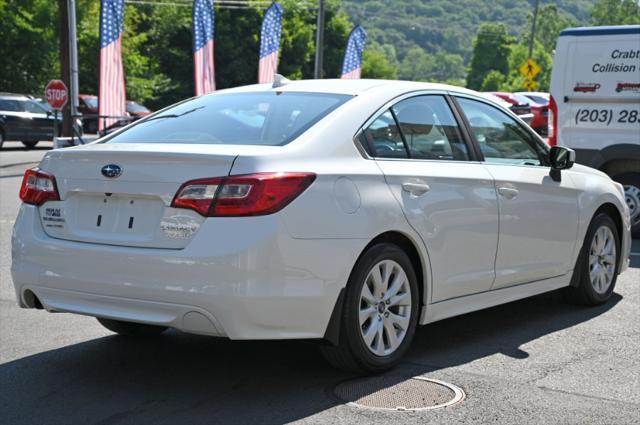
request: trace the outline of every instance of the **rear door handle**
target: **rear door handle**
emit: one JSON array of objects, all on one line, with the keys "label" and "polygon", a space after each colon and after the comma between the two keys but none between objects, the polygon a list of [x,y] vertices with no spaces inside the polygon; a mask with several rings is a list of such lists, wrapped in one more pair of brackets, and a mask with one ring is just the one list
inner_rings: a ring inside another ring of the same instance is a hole
[{"label": "rear door handle", "polygon": [[498,188],[498,193],[502,196],[507,199],[512,199],[516,197],[519,193],[519,192],[516,188],[503,186]]},{"label": "rear door handle", "polygon": [[430,191],[430,187],[427,183],[409,182],[403,182],[402,187],[403,191],[408,192],[415,196],[419,196],[424,194]]}]

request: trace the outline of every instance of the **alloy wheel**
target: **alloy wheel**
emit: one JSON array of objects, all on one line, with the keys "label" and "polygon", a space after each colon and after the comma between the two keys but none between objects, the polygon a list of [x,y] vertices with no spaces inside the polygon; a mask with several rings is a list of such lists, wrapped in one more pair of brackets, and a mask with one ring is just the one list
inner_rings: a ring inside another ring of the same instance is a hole
[{"label": "alloy wheel", "polygon": [[610,228],[606,226],[600,226],[592,238],[589,254],[589,267],[590,281],[593,288],[597,293],[602,294],[606,293],[614,279],[617,259],[616,246],[616,240]]},{"label": "alloy wheel", "polygon": [[412,298],[411,289],[407,275],[401,266],[393,260],[382,260],[373,266],[366,278],[361,291],[359,315],[360,330],[363,340],[369,351],[378,356],[384,356],[389,355],[396,351],[406,336],[410,323]]},{"label": "alloy wheel", "polygon": [[640,188],[636,186],[632,185],[624,185],[625,195],[625,200],[629,208],[632,226],[640,223]]}]

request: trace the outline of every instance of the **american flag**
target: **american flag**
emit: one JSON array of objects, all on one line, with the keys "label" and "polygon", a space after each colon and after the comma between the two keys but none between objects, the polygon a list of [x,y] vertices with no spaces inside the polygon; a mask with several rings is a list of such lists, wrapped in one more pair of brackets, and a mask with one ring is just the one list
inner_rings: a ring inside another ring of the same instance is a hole
[{"label": "american flag", "polygon": [[259,62],[258,83],[270,83],[274,81],[274,76],[277,71],[279,47],[280,43],[283,8],[279,4],[274,2],[267,10],[263,20],[261,32],[260,58]]},{"label": "american flag", "polygon": [[215,90],[214,40],[214,12],[211,0],[194,0],[193,7],[193,44],[195,95],[205,94]]},{"label": "american flag", "polygon": [[[100,42],[101,47],[100,54],[99,111],[99,115],[114,116],[126,116],[126,99],[124,73],[121,50],[124,12],[124,0],[101,0]],[[118,119],[109,119],[105,121],[100,118],[99,123],[99,129],[114,123]]]},{"label": "american flag", "polygon": [[360,79],[361,73],[364,47],[367,35],[364,29],[359,24],[353,28],[348,39],[347,46],[343,62],[341,79]]}]

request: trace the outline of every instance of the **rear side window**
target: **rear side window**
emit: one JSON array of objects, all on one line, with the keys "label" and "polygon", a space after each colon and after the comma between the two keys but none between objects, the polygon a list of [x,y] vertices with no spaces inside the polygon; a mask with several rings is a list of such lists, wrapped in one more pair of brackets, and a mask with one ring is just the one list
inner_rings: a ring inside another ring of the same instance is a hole
[{"label": "rear side window", "polygon": [[123,132],[108,139],[106,143],[170,143],[203,144],[274,145],[284,145],[293,140],[333,110],[352,97],[347,95],[315,93],[283,92],[251,92],[207,95],[183,102],[139,122]]},{"label": "rear side window", "polygon": [[402,100],[381,115],[361,133],[360,140],[370,155],[379,158],[398,158],[452,160],[468,160],[469,156],[467,147],[459,130],[458,125],[445,99],[438,95],[425,95]]},{"label": "rear side window", "polygon": [[361,135],[362,142],[366,147],[370,155],[381,158],[408,158],[407,151],[395,120],[391,112],[387,110],[374,121]]},{"label": "rear side window", "polygon": [[448,105],[442,96],[419,96],[399,102],[392,107],[410,153],[411,158],[422,159],[469,160],[467,148],[463,140],[454,117]]}]

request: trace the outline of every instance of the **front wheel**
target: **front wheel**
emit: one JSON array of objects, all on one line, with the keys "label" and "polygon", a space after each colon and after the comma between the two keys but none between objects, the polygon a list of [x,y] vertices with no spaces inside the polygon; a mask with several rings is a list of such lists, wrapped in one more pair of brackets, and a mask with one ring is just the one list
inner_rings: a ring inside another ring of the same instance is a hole
[{"label": "front wheel", "polygon": [[111,331],[121,335],[135,337],[146,337],[159,335],[167,329],[167,327],[144,324],[101,318],[97,318],[98,322],[106,328]]},{"label": "front wheel", "polygon": [[415,272],[411,262],[406,253],[394,244],[383,243],[374,246],[365,252],[356,264],[347,284],[341,320],[341,327],[338,346],[323,346],[322,351],[326,359],[334,366],[340,369],[360,373],[378,373],[394,367],[406,352],[413,338],[418,320],[419,294]]},{"label": "front wheel", "polygon": [[565,297],[572,303],[586,305],[597,305],[602,304],[609,300],[614,290],[617,277],[618,263],[620,245],[618,232],[615,224],[609,215],[601,213],[594,217],[589,227],[575,267],[571,286],[564,288]]}]

